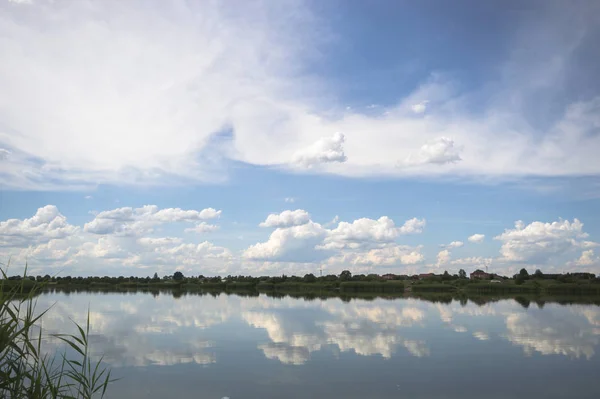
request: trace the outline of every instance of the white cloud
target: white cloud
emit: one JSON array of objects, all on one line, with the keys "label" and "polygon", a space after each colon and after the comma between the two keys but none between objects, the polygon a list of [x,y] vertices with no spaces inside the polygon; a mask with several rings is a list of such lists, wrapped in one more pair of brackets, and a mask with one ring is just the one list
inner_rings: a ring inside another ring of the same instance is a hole
[{"label": "white cloud", "polygon": [[291,197],[287,197],[283,200],[287,203],[293,203],[295,202],[295,198]]},{"label": "white cloud", "polygon": [[600,261],[594,249],[600,244],[590,240],[579,219],[548,223],[534,222],[528,225],[518,220],[513,229],[508,229],[494,238],[501,243],[500,257],[468,257],[453,259],[452,251],[465,245],[462,241],[441,245],[435,262],[426,263],[422,245],[401,243],[402,235],[421,232],[426,224],[424,219],[411,218],[399,226],[387,215],[377,219],[361,218],[348,222],[338,220],[322,225],[311,220],[307,211],[298,210],[269,215],[261,225],[274,228],[267,239],[236,252],[211,242],[198,242],[195,235],[186,233],[207,233],[219,227],[205,221],[218,218],[222,212],[212,208],[201,210],[185,210],[178,208],[160,209],[152,204],[138,208],[123,207],[92,214],[94,218],[82,227],[70,224],[54,205],[41,207],[31,218],[0,221],[0,257],[13,257],[12,264],[45,265],[49,268],[65,267],[77,274],[124,274],[144,274],[147,267],[171,272],[177,268],[188,273],[302,274],[324,268],[331,274],[350,267],[353,273],[380,273],[383,267],[392,272],[411,274],[442,265],[448,270],[494,267],[494,272],[510,275],[523,266],[534,270],[539,267],[548,272],[566,266],[570,269],[596,272]]},{"label": "white cloud", "polygon": [[479,340],[484,341],[489,340],[490,338],[488,334],[488,333],[481,331],[477,331],[473,333],[473,336]]},{"label": "white cloud", "polygon": [[[37,190],[58,188],[83,189],[99,183],[168,184],[201,180],[212,181],[226,178],[224,162],[231,160],[257,165],[287,167],[293,158],[306,166],[322,163],[315,171],[350,176],[389,176],[452,175],[464,177],[597,175],[600,171],[600,136],[593,134],[600,103],[600,97],[570,104],[559,102],[573,73],[581,73],[567,62],[584,41],[592,42],[598,10],[584,5],[574,12],[583,16],[580,24],[565,23],[560,12],[546,14],[534,24],[519,26],[507,58],[499,64],[500,80],[471,91],[458,91],[459,85],[436,74],[380,113],[346,110],[328,80],[304,73],[316,54],[326,54],[327,28],[301,0],[292,7],[272,7],[260,2],[240,2],[233,10],[220,2],[164,3],[158,12],[140,0],[128,2],[75,2],[66,6],[56,2],[46,2],[44,7],[6,7],[1,15],[0,66],[0,123],[11,130],[0,132],[0,143],[15,153],[1,177],[3,186]],[[426,106],[413,107],[425,98],[436,106],[422,119],[413,116]],[[531,108],[552,110],[536,114],[537,126],[526,118]],[[233,137],[225,141],[214,134],[231,128]],[[488,98],[475,113],[470,105],[482,98]],[[412,167],[396,168],[398,161],[409,158]],[[538,48],[535,58],[525,49]],[[327,140],[334,131],[345,132]]]},{"label": "white cloud", "polygon": [[284,211],[279,214],[270,214],[264,222],[260,223],[259,227],[288,227],[302,225],[307,223],[310,221],[310,217],[309,213],[302,209],[298,209],[293,211],[289,210]]},{"label": "white cloud", "polygon": [[417,154],[409,154],[404,163],[406,165],[415,165],[436,164],[440,165],[450,163],[454,163],[462,160],[460,154],[461,149],[454,146],[454,140],[444,137],[443,137],[430,141],[421,147]]},{"label": "white cloud", "polygon": [[581,266],[589,266],[597,263],[600,264],[600,257],[594,257],[594,250],[586,250],[582,252],[581,256],[575,263],[576,265]]},{"label": "white cloud", "polygon": [[405,265],[415,265],[424,262],[424,257],[421,252],[421,247],[413,247],[402,245],[391,244],[378,248],[370,249],[362,251],[358,250],[351,250],[345,251],[328,259],[327,264],[336,269],[346,268],[351,265],[355,268],[366,267],[368,268],[363,270],[372,270],[371,267],[389,267]]},{"label": "white cloud", "polygon": [[437,256],[437,266],[439,267],[441,266],[449,263],[451,255],[450,251],[446,249],[440,251]]},{"label": "white cloud", "polygon": [[338,224],[339,222],[339,217],[337,214],[332,220],[328,222],[323,225],[325,227],[330,227]]},{"label": "white cloud", "polygon": [[[266,122],[276,129],[286,101],[281,102],[283,89],[289,96],[294,90],[285,89],[285,78],[292,77],[303,56],[299,51],[310,35],[317,38],[322,29],[297,31],[298,26],[311,26],[311,17],[300,1],[295,7],[270,7],[242,2],[233,9],[218,3],[162,4],[159,11],[148,9],[143,1],[120,3],[93,1],[63,5],[46,2],[44,7],[31,7],[25,15],[15,7],[5,9],[0,18],[0,25],[4,27],[0,44],[3,61],[0,67],[0,102],[5,105],[0,113],[0,121],[17,134],[0,133],[0,142],[10,142],[10,147],[26,155],[14,169],[8,183],[35,187],[31,180],[59,178],[64,185],[79,184],[86,180],[97,182],[166,183],[174,176],[192,180],[222,180],[218,156],[226,156],[228,149],[219,147],[207,154],[207,144],[212,136],[228,125],[236,129],[236,144],[243,148],[245,139],[263,141],[259,136],[252,137],[237,126],[259,126],[266,115]],[[17,175],[19,168],[28,170],[30,174],[19,179]],[[277,147],[277,142],[261,146],[267,151]],[[63,20],[75,21],[67,27]]]},{"label": "white cloud", "polygon": [[329,229],[310,220],[307,212],[297,212],[294,216],[292,213],[272,214],[261,226],[277,227],[266,242],[254,244],[244,251],[244,257],[250,260],[276,262],[318,262],[330,258],[327,263],[335,268],[343,264],[368,267],[375,266],[413,265],[422,262],[424,258],[419,248],[397,245],[394,241],[401,235],[421,232],[426,222],[415,218],[408,221],[401,227],[396,227],[394,221],[386,216],[376,219],[362,218],[351,222],[339,222],[336,228]]},{"label": "white cloud", "polygon": [[[98,213],[92,221],[84,224],[84,231],[96,234],[109,234],[136,235],[153,231],[154,227],[161,224],[180,222],[194,222],[217,218],[221,215],[221,211],[211,208],[207,208],[200,211],[192,210],[183,210],[179,208],[170,208],[160,209],[155,205],[148,205],[138,208],[124,207]],[[197,228],[202,228],[202,225],[198,225]]]},{"label": "white cloud", "polygon": [[212,232],[220,228],[216,225],[209,224],[205,222],[201,222],[194,226],[195,227],[187,228],[183,231],[185,232],[189,232],[201,234],[209,232]]},{"label": "white cloud", "polygon": [[287,261],[304,262],[310,262],[323,257],[323,251],[320,256],[314,248],[322,242],[328,231],[319,224],[311,221],[305,224],[283,228],[278,228],[272,233],[266,242],[253,245],[244,251],[244,257],[251,260]]},{"label": "white cloud", "polygon": [[514,229],[507,229],[501,234],[494,238],[502,242],[502,246],[500,251],[504,259],[508,261],[525,261],[544,262],[553,257],[562,255],[569,251],[580,248],[587,245],[583,239],[588,237],[588,234],[583,231],[583,224],[578,219],[574,219],[573,222],[566,220],[561,220],[550,223],[545,223],[536,221],[526,225],[521,221],[516,221]]},{"label": "white cloud", "polygon": [[474,243],[481,243],[484,241],[485,237],[485,235],[483,234],[474,234],[469,237],[468,236],[468,241]]},{"label": "white cloud", "polygon": [[89,195],[88,195],[83,198],[87,200],[93,199],[93,196]]},{"label": "white cloud", "polygon": [[162,237],[158,238],[146,237],[142,237],[136,240],[140,245],[152,247],[167,246],[177,244],[177,245],[182,243],[182,239],[178,237]]},{"label": "white cloud", "polygon": [[405,222],[402,227],[397,227],[392,219],[386,216],[383,216],[376,220],[367,218],[357,219],[351,223],[345,222],[340,222],[336,228],[329,231],[328,235],[322,247],[328,249],[345,249],[343,248],[355,249],[376,243],[388,243],[394,241],[399,235],[406,234],[414,234],[421,233],[426,223],[424,219],[420,220],[416,218],[411,219]]},{"label": "white cloud", "polygon": [[3,148],[0,148],[0,161],[2,161],[6,160],[10,157],[11,153],[11,152]]},{"label": "white cloud", "polygon": [[465,258],[461,258],[450,261],[452,265],[463,266],[470,266],[474,268],[482,268],[489,267],[492,263],[494,258],[476,257],[467,257]]},{"label": "white cloud", "polygon": [[0,247],[14,247],[25,246],[47,242],[52,239],[57,239],[64,238],[70,235],[75,234],[79,231],[79,227],[68,224],[65,216],[61,214],[56,206],[52,205],[48,205],[38,209],[34,216],[30,218],[21,220],[17,219],[10,219],[0,222]]},{"label": "white cloud", "polygon": [[340,222],[336,228],[331,231],[328,240],[334,242],[366,241],[364,240],[385,242],[394,240],[400,234],[398,229],[395,225],[393,220],[386,216],[383,216],[376,220],[367,218],[357,219],[351,223],[345,222]]},{"label": "white cloud", "polygon": [[326,163],[337,162],[342,163],[348,161],[343,149],[343,146],[345,139],[344,135],[340,133],[336,133],[331,137],[322,138],[309,147],[298,151],[294,155],[292,159],[293,163],[309,168],[315,165]]},{"label": "white cloud", "polygon": [[408,220],[400,227],[399,232],[401,234],[418,234],[422,233],[426,225],[426,219],[411,218],[413,219]]},{"label": "white cloud", "polygon": [[441,246],[448,249],[452,249],[462,247],[464,246],[464,243],[461,241],[454,241],[449,244],[445,245],[443,245]]},{"label": "white cloud", "polygon": [[424,100],[420,102],[412,105],[411,108],[412,111],[417,114],[421,114],[425,112],[427,108],[427,104],[430,102],[428,100]]}]

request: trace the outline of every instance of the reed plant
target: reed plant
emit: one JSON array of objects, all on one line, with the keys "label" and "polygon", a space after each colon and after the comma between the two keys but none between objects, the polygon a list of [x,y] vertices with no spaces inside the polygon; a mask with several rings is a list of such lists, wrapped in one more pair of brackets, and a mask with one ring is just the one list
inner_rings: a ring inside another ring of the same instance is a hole
[{"label": "reed plant", "polygon": [[[49,309],[36,313],[36,296],[43,287],[43,283],[31,285],[26,277],[26,269],[20,285],[7,284],[6,268],[0,267],[2,281],[0,281],[0,398],[20,399],[73,398],[82,399],[103,398],[109,385],[115,380],[111,378],[111,370],[102,366],[102,359],[95,361],[90,354],[89,347],[90,318],[89,311],[85,328],[76,324],[77,334],[53,334],[45,337],[41,325],[42,319]],[[65,350],[51,354],[45,353],[41,343],[50,336],[65,344]]]}]

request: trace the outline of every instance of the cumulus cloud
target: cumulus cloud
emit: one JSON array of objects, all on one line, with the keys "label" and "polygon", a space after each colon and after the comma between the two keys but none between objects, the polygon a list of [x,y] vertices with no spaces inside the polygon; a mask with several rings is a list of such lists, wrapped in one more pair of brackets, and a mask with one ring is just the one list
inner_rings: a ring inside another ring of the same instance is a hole
[{"label": "cumulus cloud", "polygon": [[461,258],[450,261],[452,265],[461,266],[470,266],[474,268],[485,268],[490,266],[493,262],[493,258],[479,257],[464,257],[466,258]]},{"label": "cumulus cloud", "polygon": [[38,209],[33,217],[21,220],[17,219],[10,219],[0,222],[0,247],[16,247],[42,243],[54,239],[64,238],[78,232],[79,228],[68,223],[66,217],[60,213],[57,207],[53,205],[48,205]]},{"label": "cumulus cloud", "polygon": [[219,229],[217,228],[220,228],[216,225],[209,224],[205,222],[202,222],[197,224],[193,227],[184,229],[184,232],[195,233],[204,234],[202,233],[212,232]]},{"label": "cumulus cloud", "polygon": [[411,154],[407,157],[404,163],[406,165],[416,165],[435,164],[440,165],[457,162],[462,160],[460,156],[460,148],[454,146],[454,140],[445,137],[441,137],[424,144],[417,153]]},{"label": "cumulus cloud", "polygon": [[442,247],[449,249],[459,248],[460,247],[464,246],[464,243],[461,241],[454,241],[449,244],[445,245],[442,245]]},{"label": "cumulus cloud", "polygon": [[309,147],[298,151],[294,155],[292,161],[294,163],[309,168],[316,165],[326,163],[337,162],[342,163],[347,161],[347,158],[344,152],[343,147],[345,136],[340,133],[336,133],[331,137],[322,138]]},{"label": "cumulus cloud", "polygon": [[424,100],[420,102],[412,105],[411,108],[412,111],[417,114],[422,114],[426,111],[427,107],[427,105],[429,102],[428,100]]},{"label": "cumulus cloud", "polygon": [[270,236],[266,242],[254,244],[244,251],[244,257],[250,260],[286,261],[299,262],[310,262],[322,259],[327,255],[324,251],[315,251],[316,246],[323,241],[323,238],[327,235],[327,231],[320,224],[311,222],[305,224],[286,228],[277,228]]},{"label": "cumulus cloud", "polygon": [[[86,228],[70,224],[54,204],[39,208],[31,218],[0,221],[0,257],[9,258],[17,270],[28,263],[30,273],[55,273],[57,269],[69,274],[80,275],[122,275],[126,269],[128,275],[147,274],[147,268],[170,273],[176,268],[189,272],[202,266],[203,273],[226,273],[237,261],[230,250],[205,241],[198,243],[184,242],[181,237],[158,237],[153,234],[154,228],[170,221],[194,222],[203,218],[215,218],[221,213],[211,208],[207,211],[161,210],[153,206],[138,208],[120,208],[98,213],[92,221],[85,224]],[[193,230],[198,230],[198,225],[205,231],[216,228],[199,222]]]},{"label": "cumulus cloud", "polygon": [[362,218],[351,222],[339,222],[335,228],[329,229],[311,220],[307,212],[299,210],[295,214],[290,211],[270,215],[261,226],[277,227],[266,242],[254,244],[244,251],[244,257],[250,260],[276,262],[312,262],[325,261],[329,265],[336,268],[344,264],[350,264],[360,267],[410,265],[422,262],[424,258],[419,248],[398,245],[395,241],[400,235],[421,232],[426,221],[414,218],[397,227],[392,219],[386,216],[376,219]]},{"label": "cumulus cloud", "polygon": [[437,266],[439,267],[446,264],[450,261],[451,254],[449,250],[445,249],[437,253]]},{"label": "cumulus cloud", "polygon": [[351,223],[345,222],[339,222],[338,226],[329,233],[328,241],[332,242],[341,243],[363,241],[367,240],[372,241],[393,241],[399,234],[399,230],[395,225],[394,221],[386,216],[384,216],[376,220],[367,218],[357,219]]},{"label": "cumulus cloud", "polygon": [[589,235],[583,231],[583,224],[578,219],[574,219],[571,223],[569,220],[563,220],[547,223],[536,221],[527,225],[522,221],[516,221],[514,229],[507,229],[501,234],[495,237],[494,239],[502,242],[501,253],[504,260],[511,261],[529,261],[544,262],[551,258],[582,247],[588,245],[584,239]]},{"label": "cumulus cloud", "polygon": [[474,234],[469,237],[468,236],[468,241],[474,243],[480,243],[484,241],[485,237],[485,235],[483,234]]},{"label": "cumulus cloud", "polygon": [[392,219],[386,216],[383,216],[376,220],[367,218],[357,219],[351,223],[345,222],[339,222],[338,226],[334,229],[330,230],[322,248],[333,249],[341,249],[345,248],[354,249],[375,243],[384,243],[394,241],[399,235],[406,234],[414,234],[421,233],[426,223],[424,219],[420,219],[414,218],[407,221],[401,226],[397,227]]},{"label": "cumulus cloud", "polygon": [[[192,210],[185,210],[178,208],[170,208],[160,209],[155,205],[147,205],[139,208],[124,207],[98,213],[92,221],[84,224],[84,231],[95,234],[110,234],[137,235],[153,231],[154,226],[162,224],[181,222],[196,222],[205,220],[218,218],[222,212],[213,208],[207,208],[200,211]],[[199,224],[195,228],[199,229],[211,227]]]},{"label": "cumulus cloud", "polygon": [[418,234],[422,233],[426,225],[426,219],[411,218],[413,219],[408,220],[400,227],[399,232],[401,234]]},{"label": "cumulus cloud", "polygon": [[392,244],[378,248],[363,250],[351,250],[345,251],[338,255],[335,255],[328,259],[327,264],[336,269],[346,267],[350,265],[356,268],[360,268],[365,267],[369,268],[374,267],[389,267],[405,265],[415,265],[424,262],[424,255],[420,252],[422,247],[413,247],[402,245]]},{"label": "cumulus cloud", "polygon": [[259,227],[288,227],[302,225],[307,223],[310,221],[310,217],[309,213],[302,209],[298,209],[293,211],[289,210],[284,211],[279,214],[270,214],[264,222],[260,223]]},{"label": "cumulus cloud", "polygon": [[579,259],[576,260],[575,264],[578,266],[589,266],[597,263],[600,264],[600,257],[594,257],[594,250],[587,250],[583,251]]},{"label": "cumulus cloud", "polygon": [[149,237],[142,237],[138,239],[137,238],[137,242],[142,245],[152,247],[163,246],[167,246],[175,244],[181,244],[182,239],[178,237],[161,237],[157,238]]}]

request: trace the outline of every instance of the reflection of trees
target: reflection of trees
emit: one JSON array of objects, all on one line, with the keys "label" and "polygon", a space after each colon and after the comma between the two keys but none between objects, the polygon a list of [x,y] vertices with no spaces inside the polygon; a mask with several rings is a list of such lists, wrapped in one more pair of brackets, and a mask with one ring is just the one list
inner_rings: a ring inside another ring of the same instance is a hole
[{"label": "reflection of trees", "polygon": [[526,309],[529,308],[531,301],[524,297],[518,296],[514,298],[514,300]]}]

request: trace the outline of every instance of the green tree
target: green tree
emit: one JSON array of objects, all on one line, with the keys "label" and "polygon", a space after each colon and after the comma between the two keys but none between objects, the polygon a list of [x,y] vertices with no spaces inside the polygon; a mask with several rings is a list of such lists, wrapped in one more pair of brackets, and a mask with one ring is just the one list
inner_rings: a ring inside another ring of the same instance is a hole
[{"label": "green tree", "polygon": [[345,270],[340,273],[339,278],[342,281],[347,281],[351,279],[352,277],[351,271]]},{"label": "green tree", "polygon": [[157,273],[155,272],[153,277],[152,280],[154,281],[158,281],[159,279],[159,277]]},{"label": "green tree", "polygon": [[529,279],[529,274],[525,268],[522,268],[519,273],[519,277],[525,280]]},{"label": "green tree", "polygon": [[466,279],[467,277],[465,270],[461,269],[460,269],[458,273],[459,278],[462,279]]},{"label": "green tree", "polygon": [[543,274],[540,269],[537,269],[534,274],[534,277],[537,278],[543,278]]},{"label": "green tree", "polygon": [[304,278],[303,276],[303,281],[307,283],[313,283],[317,281],[317,279],[315,275],[311,273],[307,274],[305,274]]},{"label": "green tree", "polygon": [[447,281],[451,279],[451,277],[449,273],[447,272],[449,271],[444,271],[443,276],[442,274],[442,279],[443,281]]},{"label": "green tree", "polygon": [[176,271],[173,276],[173,279],[177,281],[179,281],[183,280],[184,276],[182,272],[178,271]]}]

